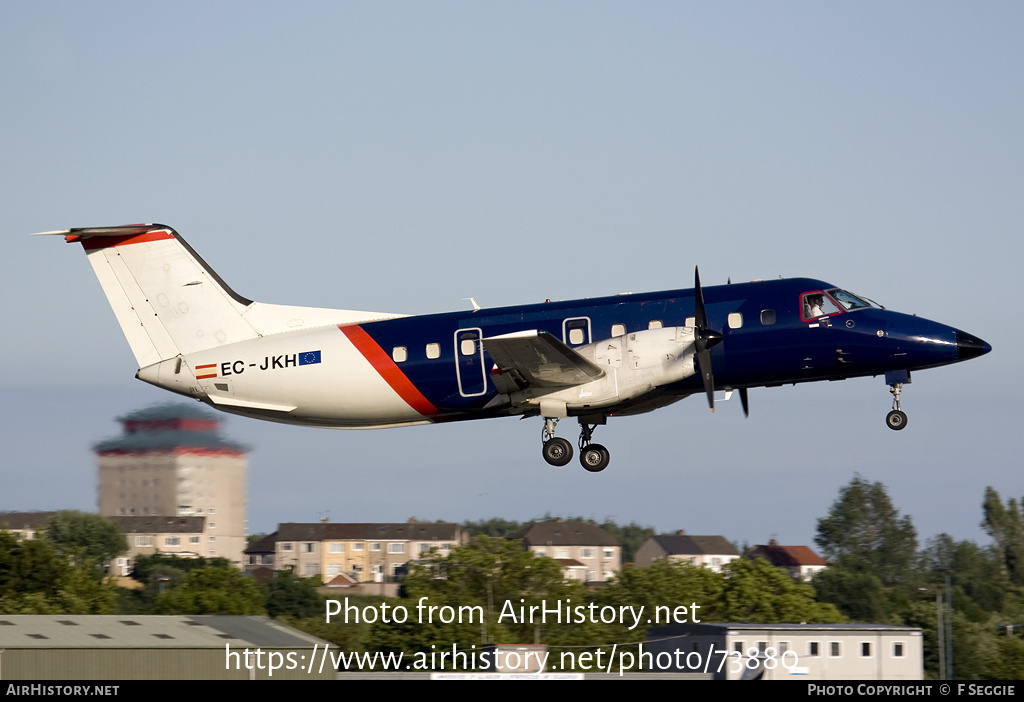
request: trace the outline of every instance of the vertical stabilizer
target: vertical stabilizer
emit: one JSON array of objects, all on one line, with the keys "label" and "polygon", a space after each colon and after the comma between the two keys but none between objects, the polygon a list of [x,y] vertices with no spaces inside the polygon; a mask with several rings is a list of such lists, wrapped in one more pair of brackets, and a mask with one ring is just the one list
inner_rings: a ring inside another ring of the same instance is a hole
[{"label": "vertical stabilizer", "polygon": [[69,243],[77,241],[82,244],[120,325],[141,368],[176,356],[260,336],[242,315],[253,302],[233,293],[172,228],[157,224],[113,227],[72,229],[48,234],[62,234]]}]

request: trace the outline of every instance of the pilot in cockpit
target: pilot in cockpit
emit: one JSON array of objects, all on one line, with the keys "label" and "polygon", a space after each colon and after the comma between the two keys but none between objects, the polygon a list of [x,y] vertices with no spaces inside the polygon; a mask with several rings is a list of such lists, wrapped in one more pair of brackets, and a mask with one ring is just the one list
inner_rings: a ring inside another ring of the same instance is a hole
[{"label": "pilot in cockpit", "polygon": [[811,295],[807,296],[805,304],[805,316],[808,318],[815,318],[823,316],[826,314],[822,309],[823,303],[822,295],[818,294],[819,295]]}]

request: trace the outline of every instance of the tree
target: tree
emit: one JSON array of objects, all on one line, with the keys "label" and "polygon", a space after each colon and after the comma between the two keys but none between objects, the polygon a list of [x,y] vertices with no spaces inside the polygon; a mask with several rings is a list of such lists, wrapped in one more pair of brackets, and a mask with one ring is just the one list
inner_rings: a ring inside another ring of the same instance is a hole
[{"label": "tree", "polygon": [[705,621],[721,621],[718,604],[725,586],[725,579],[723,575],[707,568],[662,559],[650,565],[621,571],[609,586],[594,593],[594,600],[603,605],[644,607],[644,612],[650,614],[653,620],[656,607],[668,607],[670,613],[680,607],[691,608],[695,603],[700,609],[690,610],[696,618]]},{"label": "tree", "polygon": [[319,578],[306,578],[296,575],[293,570],[276,571],[276,577],[262,585],[266,598],[266,609],[269,616],[275,618],[286,616],[297,618],[312,618],[323,614],[325,610],[324,601],[316,589],[320,582]]},{"label": "tree", "polygon": [[764,560],[735,559],[725,566],[724,588],[719,599],[718,607],[722,620],[761,623],[834,623],[841,622],[845,619],[833,605],[815,601],[815,590],[811,585],[795,581],[788,573]]},{"label": "tree", "polygon": [[160,614],[193,615],[226,614],[233,615],[265,615],[263,595],[253,580],[246,577],[234,567],[208,565],[189,572],[184,583],[156,596],[154,609]]},{"label": "tree", "polygon": [[913,566],[917,546],[916,532],[908,516],[900,516],[892,504],[883,483],[871,483],[857,474],[848,486],[842,488],[827,517],[818,520],[818,534],[815,541],[829,560],[854,573],[873,573],[887,586],[906,581]]},{"label": "tree", "polygon": [[816,574],[812,583],[819,601],[832,604],[845,616],[857,622],[872,623],[900,623],[895,621],[890,594],[877,576],[867,572],[852,572],[841,566],[831,566]]},{"label": "tree", "polygon": [[77,559],[85,558],[93,560],[98,574],[102,577],[104,565],[128,550],[127,539],[119,526],[100,515],[71,510],[56,513],[47,520],[43,530],[46,537],[64,556]]},{"label": "tree", "polygon": [[110,584],[102,584],[94,575],[90,559],[74,563],[64,556],[46,539],[39,539],[20,541],[10,533],[0,531],[0,613],[21,614],[112,614],[117,590]]},{"label": "tree", "polygon": [[981,525],[996,542],[1002,566],[1013,582],[1018,585],[1024,585],[1024,519],[1015,499],[1010,498],[1005,509],[997,490],[987,486],[983,502],[983,511],[984,517]]},{"label": "tree", "polygon": [[478,536],[467,546],[453,549],[447,556],[435,553],[424,563],[413,566],[404,581],[401,605],[409,615],[408,622],[374,623],[373,638],[378,650],[413,653],[476,646],[486,643],[533,643],[566,644],[577,637],[590,637],[591,629],[550,622],[546,625],[519,615],[531,607],[546,604],[550,608],[558,602],[581,606],[586,600],[586,592],[581,584],[564,580],[561,566],[555,560],[524,550],[520,541]]}]

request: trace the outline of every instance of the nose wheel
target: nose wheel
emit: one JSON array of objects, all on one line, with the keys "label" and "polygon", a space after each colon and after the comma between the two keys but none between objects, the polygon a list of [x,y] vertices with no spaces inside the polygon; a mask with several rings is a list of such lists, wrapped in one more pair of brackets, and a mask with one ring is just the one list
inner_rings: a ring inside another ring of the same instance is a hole
[{"label": "nose wheel", "polygon": [[900,395],[902,388],[902,383],[894,383],[890,385],[890,391],[893,396],[892,410],[886,415],[886,423],[889,428],[893,430],[902,430],[907,425],[908,419],[906,414],[900,408]]}]

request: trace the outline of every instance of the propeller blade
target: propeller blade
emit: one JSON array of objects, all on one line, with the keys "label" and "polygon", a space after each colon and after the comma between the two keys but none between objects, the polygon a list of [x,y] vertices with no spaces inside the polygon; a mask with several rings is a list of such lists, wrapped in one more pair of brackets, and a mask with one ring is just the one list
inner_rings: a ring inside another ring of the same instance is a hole
[{"label": "propeller blade", "polygon": [[709,351],[705,350],[698,350],[698,361],[701,369],[704,386],[708,401],[710,411],[714,413],[714,383]]},{"label": "propeller blade", "polygon": [[749,417],[749,408],[747,388],[744,387],[739,389],[740,398],[745,417]]},{"label": "propeller blade", "polygon": [[[708,400],[710,411],[714,413],[714,382],[709,349],[721,336],[708,331],[706,312],[699,275],[699,267],[695,267],[695,304],[694,341],[705,390]],[[716,341],[713,336],[719,336]]]},{"label": "propeller blade", "polygon": [[707,323],[705,307],[699,275],[699,268],[695,266],[695,329],[702,331],[706,330]]}]

